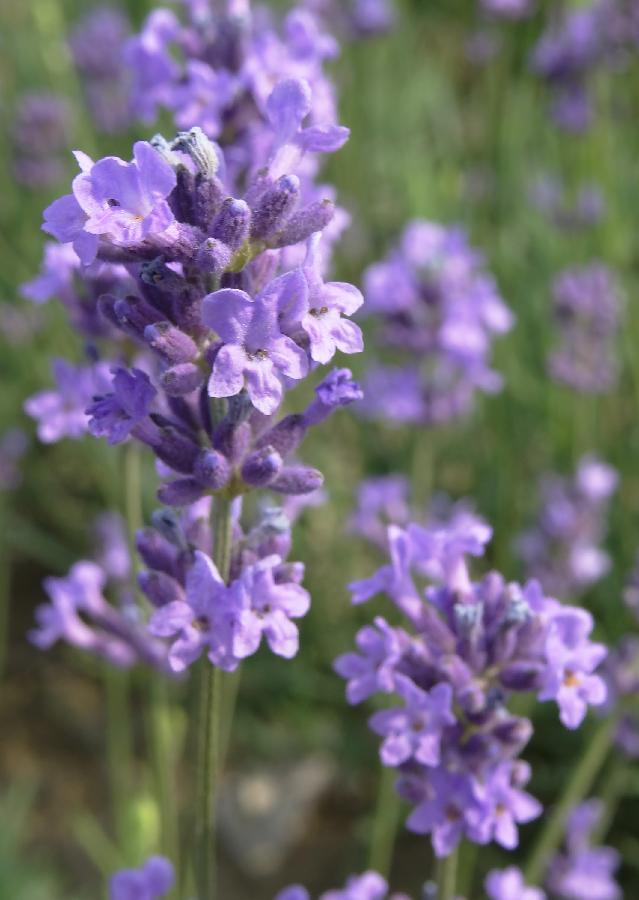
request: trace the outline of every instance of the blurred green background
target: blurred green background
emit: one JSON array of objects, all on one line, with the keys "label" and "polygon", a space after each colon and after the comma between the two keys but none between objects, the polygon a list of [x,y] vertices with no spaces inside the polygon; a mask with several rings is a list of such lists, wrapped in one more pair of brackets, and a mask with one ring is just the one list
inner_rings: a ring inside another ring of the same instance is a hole
[{"label": "blurred green background", "polygon": [[[341,120],[352,129],[352,139],[325,169],[354,222],[340,249],[335,275],[358,283],[364,266],[386,252],[408,219],[417,216],[468,227],[472,243],[483,251],[518,322],[514,331],[496,343],[495,367],[506,380],[502,394],[481,400],[469,420],[436,430],[392,428],[343,413],[304,445],[304,459],[324,472],[330,499],[326,506],[308,510],[295,532],[294,558],[305,560],[313,607],[301,626],[302,652],[289,664],[263,652],[245,666],[229,761],[230,777],[253,777],[258,795],[273,784],[285,787],[305,763],[319,788],[272,859],[280,860],[274,870],[244,861],[227,834],[223,897],[271,899],[277,888],[297,879],[323,888],[366,866],[379,783],[376,742],[365,726],[369,708],[347,709],[341,680],[330,671],[333,657],[351,646],[356,629],[383,605],[351,609],[345,584],[370,573],[379,564],[374,552],[344,530],[360,478],[394,471],[418,477],[423,506],[430,488],[471,499],[495,528],[495,538],[478,570],[495,565],[510,579],[522,576],[511,542],[535,512],[537,478],[549,468],[569,474],[582,453],[594,451],[621,472],[621,488],[614,500],[607,547],[614,561],[612,571],[583,600],[597,617],[599,638],[612,643],[632,627],[620,595],[639,546],[639,336],[637,231],[639,227],[639,71],[635,61],[622,71],[601,73],[594,86],[598,112],[594,129],[576,138],[561,133],[547,120],[547,94],[528,70],[529,53],[549,14],[551,3],[528,22],[497,26],[503,49],[483,68],[469,64],[463,46],[478,17],[473,0],[406,2],[390,35],[346,45],[332,69],[340,94]],[[1,533],[0,589],[9,602],[8,654],[0,692],[0,899],[41,900],[96,898],[107,874],[122,864],[136,864],[154,846],[157,817],[146,767],[146,738],[138,714],[144,701],[143,673],[105,689],[100,667],[61,646],[44,655],[25,641],[44,575],[65,573],[71,563],[90,552],[89,526],[100,510],[122,508],[122,456],[95,439],[40,446],[21,408],[26,397],[50,383],[49,359],[56,354],[79,360],[83,351],[55,302],[36,312],[19,298],[18,285],[37,273],[42,247],[41,210],[65,188],[75,169],[71,156],[62,183],[46,191],[23,188],[12,177],[11,124],[23,91],[46,88],[71,97],[75,110],[68,146],[127,157],[131,140],[151,136],[140,130],[110,138],[94,134],[65,45],[65,34],[90,3],[0,0],[0,68],[2,131],[0,138],[0,310],[21,328],[1,328],[0,434],[18,424],[32,437],[18,488],[0,493]],[[549,381],[544,362],[552,339],[550,283],[559,268],[599,258],[618,272],[625,293],[624,326],[617,351],[624,362],[617,390],[601,398],[578,395]],[[533,793],[551,804],[590,739],[592,722],[569,734],[559,724],[554,710],[541,706],[535,719],[537,731],[525,755],[534,765]],[[550,224],[529,201],[531,178],[550,171],[574,189],[585,181],[598,182],[605,194],[606,214],[597,226],[578,232],[561,231]],[[625,896],[639,896],[639,772],[624,768],[624,790],[607,841],[622,851]],[[119,749],[108,729],[109,703],[119,691],[128,693],[133,761],[118,772],[131,799],[124,810],[111,810],[108,787]],[[400,830],[393,868],[393,887],[414,892],[433,869],[429,844]],[[176,687],[171,722],[160,723],[177,746],[186,721],[180,705],[187,689]],[[473,897],[479,897],[482,872],[508,862],[508,855],[491,846],[478,859]],[[130,0],[121,3],[137,26],[153,4]],[[145,474],[145,515],[154,507],[151,464]],[[524,852],[539,823],[521,829]],[[609,786],[614,758],[601,776]]]}]

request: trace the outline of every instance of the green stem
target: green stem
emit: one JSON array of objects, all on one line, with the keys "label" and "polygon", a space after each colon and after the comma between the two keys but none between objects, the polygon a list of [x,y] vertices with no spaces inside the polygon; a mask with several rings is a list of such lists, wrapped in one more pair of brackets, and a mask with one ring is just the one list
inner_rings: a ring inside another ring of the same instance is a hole
[{"label": "green stem", "polygon": [[[216,793],[224,731],[221,712],[223,689],[222,672],[205,659],[200,668],[200,684],[199,731],[196,794],[195,868],[199,900],[216,900]],[[213,522],[214,560],[222,579],[228,583],[230,570],[231,552],[231,502],[228,498],[219,496],[213,500]]]},{"label": "green stem", "polygon": [[533,884],[540,883],[551,856],[558,846],[564,832],[566,820],[572,808],[584,799],[588,794],[607,757],[616,724],[614,717],[610,717],[599,724],[585,752],[567,783],[563,793],[546,822],[532,851],[524,871],[526,883]]},{"label": "green stem", "polygon": [[369,868],[378,872],[387,879],[390,871],[400,811],[400,799],[395,789],[396,772],[393,768],[383,767],[380,776],[377,802],[371,835],[370,858]]},{"label": "green stem", "polygon": [[[0,684],[4,678],[8,655],[10,618],[11,569],[11,551],[6,540],[0,548]],[[0,511],[0,526],[2,533],[6,535],[8,531],[8,517],[6,504],[2,504]]]},{"label": "green stem", "polygon": [[458,848],[455,848],[448,856],[439,861],[437,869],[437,883],[438,889],[437,896],[438,900],[454,900],[456,893],[455,889],[457,873],[458,853]]},{"label": "green stem", "polygon": [[107,717],[108,723],[106,730],[107,758],[115,834],[118,847],[122,849],[126,848],[128,799],[130,795],[130,786],[128,779],[132,754],[132,741],[128,711],[128,676],[107,663],[104,668],[104,677]]}]

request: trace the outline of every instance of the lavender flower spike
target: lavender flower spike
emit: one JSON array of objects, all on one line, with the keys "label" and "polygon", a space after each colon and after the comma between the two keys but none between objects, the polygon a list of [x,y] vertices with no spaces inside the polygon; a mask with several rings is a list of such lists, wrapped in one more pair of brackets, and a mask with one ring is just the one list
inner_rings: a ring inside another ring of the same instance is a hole
[{"label": "lavender flower spike", "polygon": [[485,882],[485,889],[489,900],[545,900],[546,894],[539,888],[526,886],[521,872],[516,866],[511,866],[503,870],[492,870],[487,876]]}]

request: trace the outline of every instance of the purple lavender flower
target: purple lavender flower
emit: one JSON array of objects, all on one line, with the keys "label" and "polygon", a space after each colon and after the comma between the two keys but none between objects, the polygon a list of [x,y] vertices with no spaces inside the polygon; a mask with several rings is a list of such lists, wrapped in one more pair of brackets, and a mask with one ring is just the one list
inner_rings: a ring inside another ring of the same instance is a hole
[{"label": "purple lavender flower", "polygon": [[420,689],[409,678],[396,674],[394,688],[405,699],[405,708],[399,709],[383,710],[373,715],[369,722],[371,729],[385,738],[379,750],[381,759],[386,766],[397,766],[413,758],[422,765],[437,766],[440,761],[440,749],[443,729],[457,721],[451,711],[452,689],[449,684],[443,683],[436,685],[428,692]]},{"label": "purple lavender flower", "polygon": [[487,876],[485,882],[485,889],[489,900],[545,900],[546,894],[539,888],[526,886],[522,872],[515,865],[502,870],[492,870]]},{"label": "purple lavender flower", "polygon": [[44,443],[54,443],[64,438],[78,439],[84,437],[88,429],[88,418],[86,409],[93,397],[107,389],[110,380],[107,366],[103,362],[88,366],[74,366],[63,360],[53,360],[52,369],[57,389],[44,391],[34,395],[25,402],[25,412],[38,422],[38,437]]},{"label": "purple lavender flower", "polygon": [[278,323],[278,304],[282,295],[286,294],[291,280],[289,276],[281,276],[254,299],[243,291],[232,289],[223,289],[205,297],[203,308],[204,323],[216,331],[223,343],[215,358],[209,384],[209,395],[217,397],[229,397],[238,394],[246,383],[249,396],[255,407],[266,415],[273,413],[279,405],[283,390],[279,375],[295,379],[303,378],[308,370],[306,355],[291,339],[281,332]]},{"label": "purple lavender flower", "polygon": [[[318,900],[387,900],[410,900],[406,895],[394,893],[389,896],[387,883],[383,877],[374,871],[368,871],[362,874],[349,877],[344,887],[340,889],[330,890],[321,894]],[[292,885],[277,894],[275,900],[311,900],[309,892],[300,885]]]},{"label": "purple lavender flower", "polygon": [[128,80],[123,57],[123,47],[130,30],[130,26],[122,11],[114,7],[105,5],[92,10],[81,19],[72,32],[69,43],[74,63],[81,76],[82,86],[85,91],[88,109],[100,130],[110,133],[125,129],[130,124],[131,118],[128,96]]},{"label": "purple lavender flower", "polygon": [[476,390],[494,392],[500,388],[500,377],[487,366],[493,335],[507,332],[512,327],[513,317],[499,296],[493,280],[484,270],[482,257],[468,245],[465,235],[461,230],[418,220],[406,227],[399,246],[384,262],[373,265],[365,273],[365,292],[368,310],[377,314],[382,325],[381,340],[386,347],[405,357],[408,352],[415,361],[400,368],[385,365],[372,371],[370,384],[365,384],[364,412],[374,414],[381,410],[391,420],[436,423],[465,414],[470,407]]},{"label": "purple lavender flower", "polygon": [[29,634],[29,639],[41,649],[47,649],[60,640],[105,659],[110,663],[123,668],[127,668],[139,662],[144,662],[162,671],[167,670],[163,648],[159,643],[149,638],[140,624],[129,619],[126,614],[108,603],[103,594],[107,578],[100,567],[89,561],[82,561],[75,564],[65,578],[47,578],[43,584],[51,602],[37,608],[35,613],[37,625]]},{"label": "purple lavender flower", "polygon": [[481,0],[481,6],[485,12],[497,17],[501,17],[511,19],[520,19],[530,15],[534,12],[535,6],[535,0]]},{"label": "purple lavender flower", "polygon": [[613,388],[617,378],[617,366],[614,342],[619,325],[621,302],[613,273],[599,262],[584,267],[566,270],[557,277],[553,285],[553,298],[560,339],[560,343],[549,359],[549,369],[554,378],[579,391],[590,393],[604,393]]},{"label": "purple lavender flower", "polygon": [[307,284],[307,292],[301,292],[295,296],[283,295],[280,305],[282,327],[289,333],[295,333],[299,326],[308,335],[310,357],[316,362],[324,364],[329,363],[337,350],[347,353],[355,353],[363,351],[363,339],[359,326],[342,317],[355,313],[363,303],[363,298],[359,290],[350,284],[338,282],[324,282],[321,275],[318,254],[318,247],[321,237],[319,233],[310,238],[307,255],[302,271]]},{"label": "purple lavender flower", "polygon": [[408,505],[408,480],[401,476],[389,475],[367,479],[359,484],[357,496],[357,507],[348,524],[349,530],[365,538],[382,549],[386,549],[387,525],[392,524],[404,525],[409,521],[410,511]]},{"label": "purple lavender flower", "polygon": [[94,260],[98,249],[98,236],[103,235],[116,245],[125,246],[139,243],[147,236],[164,232],[175,220],[166,199],[175,186],[176,178],[173,169],[148,142],[140,141],[134,145],[134,162],[127,163],[117,157],[106,157],[95,163],[81,151],[74,153],[82,171],[73,181],[73,194],[58,199],[45,210],[43,229],[64,243],[71,242],[82,263],[87,265]]},{"label": "purple lavender flower", "polygon": [[600,705],[606,700],[606,688],[603,679],[593,673],[606,656],[607,651],[604,645],[593,643],[588,639],[594,624],[592,617],[587,611],[576,608],[568,608],[552,616],[546,641],[546,652],[547,666],[542,675],[543,684],[539,696],[540,700],[555,699],[559,707],[561,721],[568,728],[578,728],[585,716],[588,705]]},{"label": "purple lavender flower", "polygon": [[157,392],[144,372],[137,369],[128,370],[123,368],[113,369],[112,387],[113,391],[94,398],[94,402],[88,406],[86,413],[89,418],[88,429],[94,436],[106,438],[110,444],[120,443],[128,437],[132,429],[147,416]]},{"label": "purple lavender flower", "polygon": [[141,868],[122,870],[113,875],[110,882],[109,895],[110,900],[158,900],[171,890],[175,881],[174,868],[166,858],[158,856],[153,856],[148,859]]},{"label": "purple lavender flower", "polygon": [[620,856],[614,849],[607,847],[592,847],[590,837],[592,831],[601,817],[603,807],[599,800],[589,800],[576,807],[572,812],[566,827],[566,852],[557,855],[550,865],[547,878],[548,886],[553,895],[564,900],[581,900],[586,897],[593,900],[617,900],[623,895],[614,878],[614,874],[620,863]]},{"label": "purple lavender flower", "polygon": [[17,180],[22,184],[34,188],[51,185],[58,181],[64,172],[63,154],[68,146],[72,122],[72,112],[68,101],[63,97],[47,92],[32,92],[21,97],[12,132],[15,157],[14,169]]},{"label": "purple lavender flower", "polygon": [[[362,602],[383,591],[408,621],[408,629],[390,627],[384,619],[375,619],[376,629],[366,627],[357,635],[358,652],[343,655],[334,662],[337,673],[348,680],[347,697],[354,704],[377,692],[396,693],[405,700],[405,708],[380,711],[370,719],[371,728],[385,739],[381,748],[382,762],[399,768],[398,792],[415,807],[406,824],[410,830],[430,835],[436,855],[447,856],[463,836],[481,845],[493,840],[511,849],[518,844],[518,825],[531,821],[542,812],[539,803],[522,789],[530,778],[530,768],[517,757],[531,736],[532,723],[509,712],[508,703],[511,693],[537,693],[540,699],[557,699],[561,720],[568,728],[578,727],[589,705],[600,705],[606,697],[604,682],[594,671],[605,655],[605,647],[590,641],[593,620],[585,611],[545,596],[537,582],[507,584],[498,572],[489,572],[479,581],[472,580],[467,556],[481,556],[491,535],[490,526],[462,506],[445,522],[388,526],[388,563],[372,576],[351,585],[353,603]],[[605,490],[601,471],[593,481]]]},{"label": "purple lavender flower", "polygon": [[599,546],[605,536],[606,514],[610,499],[617,486],[618,476],[614,469],[592,456],[584,456],[580,461],[574,478],[570,480],[553,475],[545,476],[541,483],[541,506],[536,526],[523,532],[516,541],[516,549],[526,566],[527,574],[540,580],[546,589],[559,596],[575,596],[603,577],[608,570],[610,563],[608,555]]}]

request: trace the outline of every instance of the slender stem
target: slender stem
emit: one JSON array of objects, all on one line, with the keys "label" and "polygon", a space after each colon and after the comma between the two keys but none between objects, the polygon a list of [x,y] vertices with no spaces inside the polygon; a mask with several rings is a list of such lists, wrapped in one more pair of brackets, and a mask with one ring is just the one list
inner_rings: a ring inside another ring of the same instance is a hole
[{"label": "slender stem", "polygon": [[[216,900],[216,794],[224,732],[221,710],[223,690],[222,672],[205,659],[200,668],[200,690],[199,727],[196,810],[195,860],[198,900]],[[231,500],[221,496],[215,498],[213,504],[213,521],[214,559],[221,577],[227,583],[229,578],[231,555]]]},{"label": "slender stem", "polygon": [[[8,542],[4,541],[0,549],[0,683],[3,679],[8,656],[9,638],[10,616],[11,570],[12,557]],[[7,505],[3,502],[0,508],[0,527],[3,534],[7,534],[8,524]]]},{"label": "slender stem", "polygon": [[391,767],[382,767],[379,783],[378,795],[371,836],[370,857],[370,869],[377,871],[387,879],[390,872],[400,810],[400,799],[395,789],[396,771]]},{"label": "slender stem", "polygon": [[524,871],[526,882],[532,884],[539,883],[552,854],[558,846],[563,835],[567,818],[572,808],[584,799],[588,794],[607,757],[616,725],[615,717],[610,717],[599,724],[585,752],[567,783],[563,793],[546,822],[532,851]]},{"label": "slender stem", "polygon": [[438,900],[454,900],[456,895],[455,890],[457,873],[458,853],[458,848],[455,848],[448,856],[439,861],[437,869],[437,881],[438,891],[437,896]]},{"label": "slender stem", "polygon": [[104,665],[104,682],[108,725],[106,729],[107,758],[114,825],[117,843],[120,848],[126,848],[128,798],[130,794],[130,785],[128,779],[130,768],[129,763],[132,756],[132,741],[128,711],[128,679],[126,673],[118,670],[108,663]]}]

